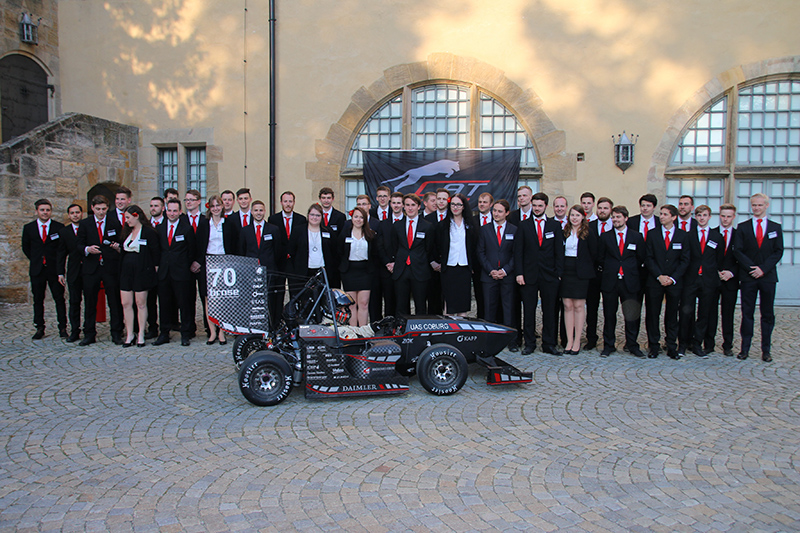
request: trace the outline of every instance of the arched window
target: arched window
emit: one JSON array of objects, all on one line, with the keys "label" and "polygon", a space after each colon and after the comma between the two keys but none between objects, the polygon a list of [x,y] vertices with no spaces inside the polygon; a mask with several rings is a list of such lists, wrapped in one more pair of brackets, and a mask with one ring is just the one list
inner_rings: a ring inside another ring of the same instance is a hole
[{"label": "arched window", "polygon": [[489,93],[474,84],[434,83],[415,87],[405,87],[382,104],[361,126],[347,157],[347,167],[343,173],[347,180],[345,184],[345,206],[348,210],[355,205],[355,197],[365,191],[361,171],[363,163],[362,150],[376,149],[381,150],[463,148],[522,148],[520,184],[530,185],[535,192],[539,190],[538,181],[541,171],[535,148],[530,136],[514,113]]}]

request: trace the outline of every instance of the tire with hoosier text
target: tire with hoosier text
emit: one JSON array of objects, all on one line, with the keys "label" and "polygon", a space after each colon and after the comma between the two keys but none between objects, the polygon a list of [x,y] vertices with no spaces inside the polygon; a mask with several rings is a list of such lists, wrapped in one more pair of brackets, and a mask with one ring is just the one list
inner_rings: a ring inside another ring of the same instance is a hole
[{"label": "tire with hoosier text", "polygon": [[259,406],[269,406],[278,404],[287,398],[292,389],[292,369],[286,359],[277,353],[263,350],[254,353],[245,360],[240,370],[238,378],[241,392],[248,401]]},{"label": "tire with hoosier text", "polygon": [[432,394],[441,396],[454,394],[462,388],[466,381],[468,373],[468,365],[464,356],[458,349],[446,344],[436,344],[425,349],[420,355],[417,361],[417,373],[421,385]]},{"label": "tire with hoosier text", "polygon": [[265,350],[267,346],[263,336],[255,334],[248,335],[236,336],[232,347],[232,351],[234,363],[237,369],[240,369],[244,361],[252,354],[260,350]]}]

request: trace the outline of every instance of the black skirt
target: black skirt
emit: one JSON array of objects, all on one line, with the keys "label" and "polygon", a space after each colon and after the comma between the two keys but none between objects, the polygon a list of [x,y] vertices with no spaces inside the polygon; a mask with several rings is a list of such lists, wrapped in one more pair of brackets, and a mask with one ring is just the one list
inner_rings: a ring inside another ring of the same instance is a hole
[{"label": "black skirt", "polygon": [[583,280],[578,278],[577,273],[577,257],[565,257],[564,270],[560,285],[561,298],[578,299],[586,299],[588,288],[589,280]]},{"label": "black skirt", "polygon": [[[148,291],[156,287],[157,283],[156,271],[152,268],[142,270],[139,264],[139,259],[135,253],[125,253],[122,258],[120,273],[120,290],[123,291],[143,292]],[[147,253],[145,250],[138,253]]]},{"label": "black skirt", "polygon": [[441,283],[446,309],[446,313],[451,314],[466,312],[470,311],[471,307],[471,269],[467,266],[448,266],[441,275]]},{"label": "black skirt", "polygon": [[372,283],[372,276],[368,270],[368,260],[350,261],[349,266],[347,271],[341,273],[343,287],[346,292],[357,292],[371,289]]}]

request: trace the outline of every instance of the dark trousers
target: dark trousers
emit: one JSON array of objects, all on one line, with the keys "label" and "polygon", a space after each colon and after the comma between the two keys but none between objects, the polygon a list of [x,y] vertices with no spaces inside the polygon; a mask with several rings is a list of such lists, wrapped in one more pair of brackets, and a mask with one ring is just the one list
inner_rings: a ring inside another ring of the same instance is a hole
[{"label": "dark trousers", "polygon": [[428,283],[427,308],[427,313],[439,315],[443,313],[443,302],[441,278],[441,274],[438,272],[433,272]]},{"label": "dark trousers", "polygon": [[500,323],[512,327],[515,322],[514,317],[514,297],[516,282],[512,276],[508,276],[502,280],[494,280],[481,282],[485,310],[484,317],[488,322]]},{"label": "dark trousers", "polygon": [[602,292],[602,296],[604,316],[603,336],[604,350],[614,351],[616,343],[616,334],[617,312],[620,302],[622,306],[622,311],[625,328],[625,348],[638,347],[638,339],[640,324],[641,308],[638,293],[629,291],[622,279],[618,279],[612,290]]},{"label": "dark trousers", "polygon": [[158,290],[158,297],[160,305],[161,331],[161,336],[168,336],[170,331],[177,325],[172,322],[172,309],[177,307],[180,317],[180,331],[182,339],[188,339],[191,335],[191,326],[194,321],[193,307],[194,287],[193,288],[194,280],[184,281],[175,281],[169,278],[159,281]]},{"label": "dark trousers", "polygon": [[772,282],[751,278],[742,280],[740,284],[741,296],[741,310],[742,314],[740,332],[742,340],[741,351],[748,352],[750,348],[754,331],[754,315],[757,296],[760,300],[761,346],[763,354],[770,354],[771,346],[771,338],[775,323],[774,302],[776,291],[776,282]]},{"label": "dark trousers", "polygon": [[649,347],[653,349],[659,347],[660,335],[659,325],[662,305],[662,301],[666,298],[665,316],[664,320],[667,349],[669,354],[677,353],[677,340],[679,331],[678,316],[681,287],[674,284],[666,287],[659,285],[648,284],[647,289],[646,318],[646,327]]},{"label": "dark trousers", "polygon": [[688,350],[693,346],[696,326],[696,302],[701,286],[702,278],[697,278],[688,282],[684,280],[679,303],[679,345]]},{"label": "dark trousers", "polygon": [[377,321],[386,316],[394,315],[396,308],[396,301],[394,285],[391,275],[385,267],[381,265],[380,272],[373,277],[373,289],[370,295],[370,304],[369,309],[371,321]]},{"label": "dark trousers", "polygon": [[586,333],[587,343],[592,344],[596,344],[598,340],[597,326],[598,328],[599,307],[601,298],[600,281],[599,277],[589,280],[586,302],[587,309],[586,314]]},{"label": "dark trousers", "polygon": [[722,282],[715,295],[712,302],[712,306],[709,318],[709,325],[706,335],[705,345],[707,349],[713,349],[718,323],[721,314],[721,327],[723,342],[722,346],[724,350],[733,350],[734,316],[739,287],[738,279],[730,279],[732,280]]},{"label": "dark trousers", "polygon": [[556,341],[556,317],[552,311],[555,307],[559,288],[559,282],[540,279],[535,283],[527,283],[521,287],[523,306],[524,310],[523,327],[525,346],[531,349],[536,345],[535,329],[536,319],[536,310],[539,298],[541,298],[543,312],[542,317],[542,349],[555,349]]},{"label": "dark trousers", "polygon": [[148,292],[147,304],[148,308],[148,329],[151,333],[158,334],[158,291],[157,288]]},{"label": "dark trousers", "polygon": [[[194,278],[193,289],[196,287],[201,303],[204,328],[207,335],[210,334],[207,317],[206,301],[207,291],[206,270],[204,265],[197,274],[192,274],[193,278]],[[196,307],[196,297],[192,297],[192,329],[193,334],[196,330],[196,325],[194,320]]]},{"label": "dark trousers", "polygon": [[410,314],[410,300],[412,295],[415,303],[415,315],[423,315],[428,313],[426,302],[428,295],[429,281],[420,281],[413,279],[410,268],[406,268],[403,273],[398,279],[394,280],[394,284],[396,300],[396,311],[395,316],[403,314],[407,315]]},{"label": "dark trousers", "polygon": [[58,277],[54,272],[50,272],[51,268],[43,268],[43,271],[39,274],[30,278],[31,288],[33,296],[34,318],[34,324],[37,328],[45,326],[44,311],[44,302],[46,291],[49,285],[50,293],[55,303],[59,330],[65,329],[67,324],[67,317],[65,300],[64,295],[64,287],[58,282]]},{"label": "dark trousers", "polygon": [[480,279],[481,275],[480,268],[478,268],[473,274],[473,278],[472,278],[477,309],[477,317],[483,319],[485,318],[485,306],[483,292],[483,285]]},{"label": "dark trousers", "polygon": [[84,338],[91,338],[96,337],[96,316],[99,291],[102,282],[108,304],[110,316],[110,331],[113,338],[122,336],[123,328],[123,320],[118,278],[116,272],[112,272],[105,266],[100,266],[93,274],[84,274],[83,278],[84,296]]},{"label": "dark trousers", "polygon": [[[705,346],[706,351],[712,351],[714,347],[714,338],[716,330],[716,312],[718,292],[718,288],[703,283],[703,276],[694,284],[694,288],[690,303],[694,313],[694,329],[692,333],[692,341],[697,346]],[[717,272],[714,272],[710,275],[718,276]],[[689,346],[689,344],[684,344],[684,346]]]},{"label": "dark trousers", "polygon": [[78,276],[76,280],[72,282],[68,282],[67,286],[69,294],[69,305],[68,314],[71,333],[80,331],[81,309],[81,304],[83,297],[83,281],[81,276]]},{"label": "dark trousers", "polygon": [[[517,336],[513,344],[520,346],[523,344],[522,306],[523,297],[522,294],[522,287],[515,282],[513,307],[512,314],[512,325],[517,331]],[[531,346],[535,346],[536,332],[535,334],[536,319],[535,315],[531,318],[533,326],[531,334],[534,342]]]}]

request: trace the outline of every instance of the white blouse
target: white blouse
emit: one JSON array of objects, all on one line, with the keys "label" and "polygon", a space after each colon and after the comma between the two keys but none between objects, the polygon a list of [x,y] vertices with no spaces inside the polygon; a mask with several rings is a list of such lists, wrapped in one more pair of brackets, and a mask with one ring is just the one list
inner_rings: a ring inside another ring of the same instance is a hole
[{"label": "white blouse", "polygon": [[578,251],[578,240],[577,234],[574,229],[571,234],[567,237],[565,245],[565,257],[577,257]]},{"label": "white blouse", "polygon": [[451,221],[450,228],[450,244],[448,256],[447,266],[467,266],[468,262],[466,246],[466,229],[463,219],[460,226],[455,223],[455,221]]},{"label": "white blouse", "polygon": [[322,250],[322,231],[314,232],[308,228],[308,269],[314,269],[324,267],[325,263]]},{"label": "white blouse", "polygon": [[368,241],[363,236],[360,238],[351,237],[349,260],[352,261],[361,261],[368,260]]},{"label": "white blouse", "polygon": [[223,239],[223,224],[226,220],[221,217],[219,224],[215,225],[212,217],[209,221],[209,238],[206,253],[210,255],[221,255],[225,254]]}]

